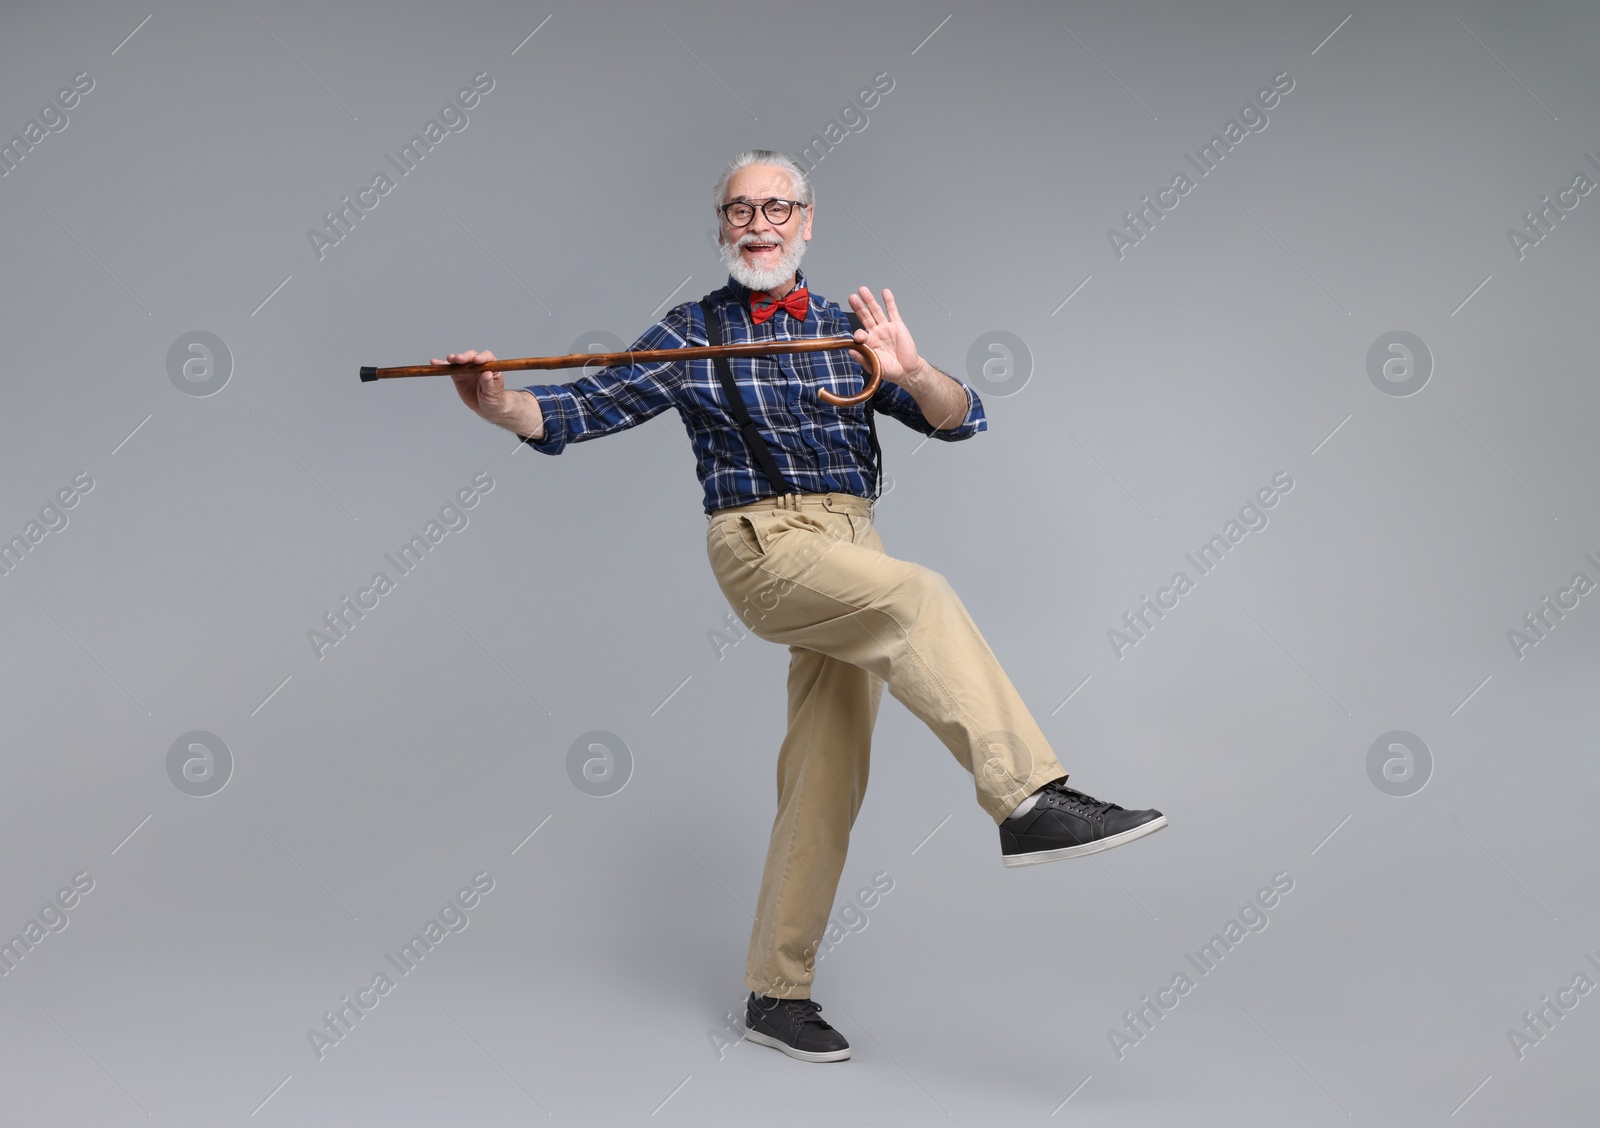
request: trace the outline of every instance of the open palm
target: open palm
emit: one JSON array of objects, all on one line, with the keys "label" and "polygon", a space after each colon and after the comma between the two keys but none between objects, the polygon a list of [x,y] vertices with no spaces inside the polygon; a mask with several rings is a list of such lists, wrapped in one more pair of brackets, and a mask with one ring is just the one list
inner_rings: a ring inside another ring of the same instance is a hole
[{"label": "open palm", "polygon": [[863,286],[849,297],[851,307],[860,319],[864,328],[855,332],[855,339],[873,349],[879,357],[883,379],[898,383],[908,376],[920,372],[924,366],[909,330],[900,316],[892,291],[884,288],[882,307],[867,287]]}]

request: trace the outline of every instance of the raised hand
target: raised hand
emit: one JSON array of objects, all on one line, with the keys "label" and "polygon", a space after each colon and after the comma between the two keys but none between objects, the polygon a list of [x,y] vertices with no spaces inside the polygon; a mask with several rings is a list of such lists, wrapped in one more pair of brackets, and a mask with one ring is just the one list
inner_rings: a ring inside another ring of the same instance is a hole
[{"label": "raised hand", "polygon": [[882,378],[895,383],[904,383],[907,379],[921,375],[927,366],[919,354],[909,330],[901,318],[892,292],[887,289],[882,290],[884,305],[880,305],[867,287],[863,286],[849,297],[850,305],[864,326],[854,334],[856,340],[872,348],[878,355],[882,369]]}]

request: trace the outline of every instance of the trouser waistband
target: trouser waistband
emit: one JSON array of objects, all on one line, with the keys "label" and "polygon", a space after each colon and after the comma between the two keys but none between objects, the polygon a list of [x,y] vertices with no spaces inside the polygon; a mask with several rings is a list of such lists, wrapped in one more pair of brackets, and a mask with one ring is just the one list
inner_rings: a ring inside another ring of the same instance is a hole
[{"label": "trouser waistband", "polygon": [[752,503],[718,509],[707,515],[709,520],[728,514],[779,509],[797,510],[818,508],[830,511],[873,517],[875,506],[873,500],[850,494],[838,492],[822,493],[800,493],[770,496]]}]

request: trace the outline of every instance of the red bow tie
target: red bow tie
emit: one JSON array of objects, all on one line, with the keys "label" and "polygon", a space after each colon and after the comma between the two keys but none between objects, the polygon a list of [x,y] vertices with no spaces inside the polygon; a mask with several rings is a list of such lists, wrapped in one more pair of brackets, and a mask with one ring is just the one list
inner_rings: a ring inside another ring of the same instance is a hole
[{"label": "red bow tie", "polygon": [[754,292],[751,296],[751,306],[752,318],[755,324],[760,324],[772,318],[780,307],[786,310],[792,318],[804,321],[809,307],[809,293],[805,287],[796,287],[783,298],[774,299],[764,293]]}]

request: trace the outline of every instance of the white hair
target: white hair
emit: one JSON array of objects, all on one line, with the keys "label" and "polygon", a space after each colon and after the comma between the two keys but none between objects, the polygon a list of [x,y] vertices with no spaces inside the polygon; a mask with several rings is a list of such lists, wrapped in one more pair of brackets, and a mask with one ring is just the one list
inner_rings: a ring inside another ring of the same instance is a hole
[{"label": "white hair", "polygon": [[809,207],[814,203],[813,189],[807,174],[793,158],[783,153],[762,149],[750,149],[737,154],[723,169],[714,189],[714,206],[719,216],[728,182],[738,170],[751,165],[769,165],[782,169],[791,176],[796,202]]}]

